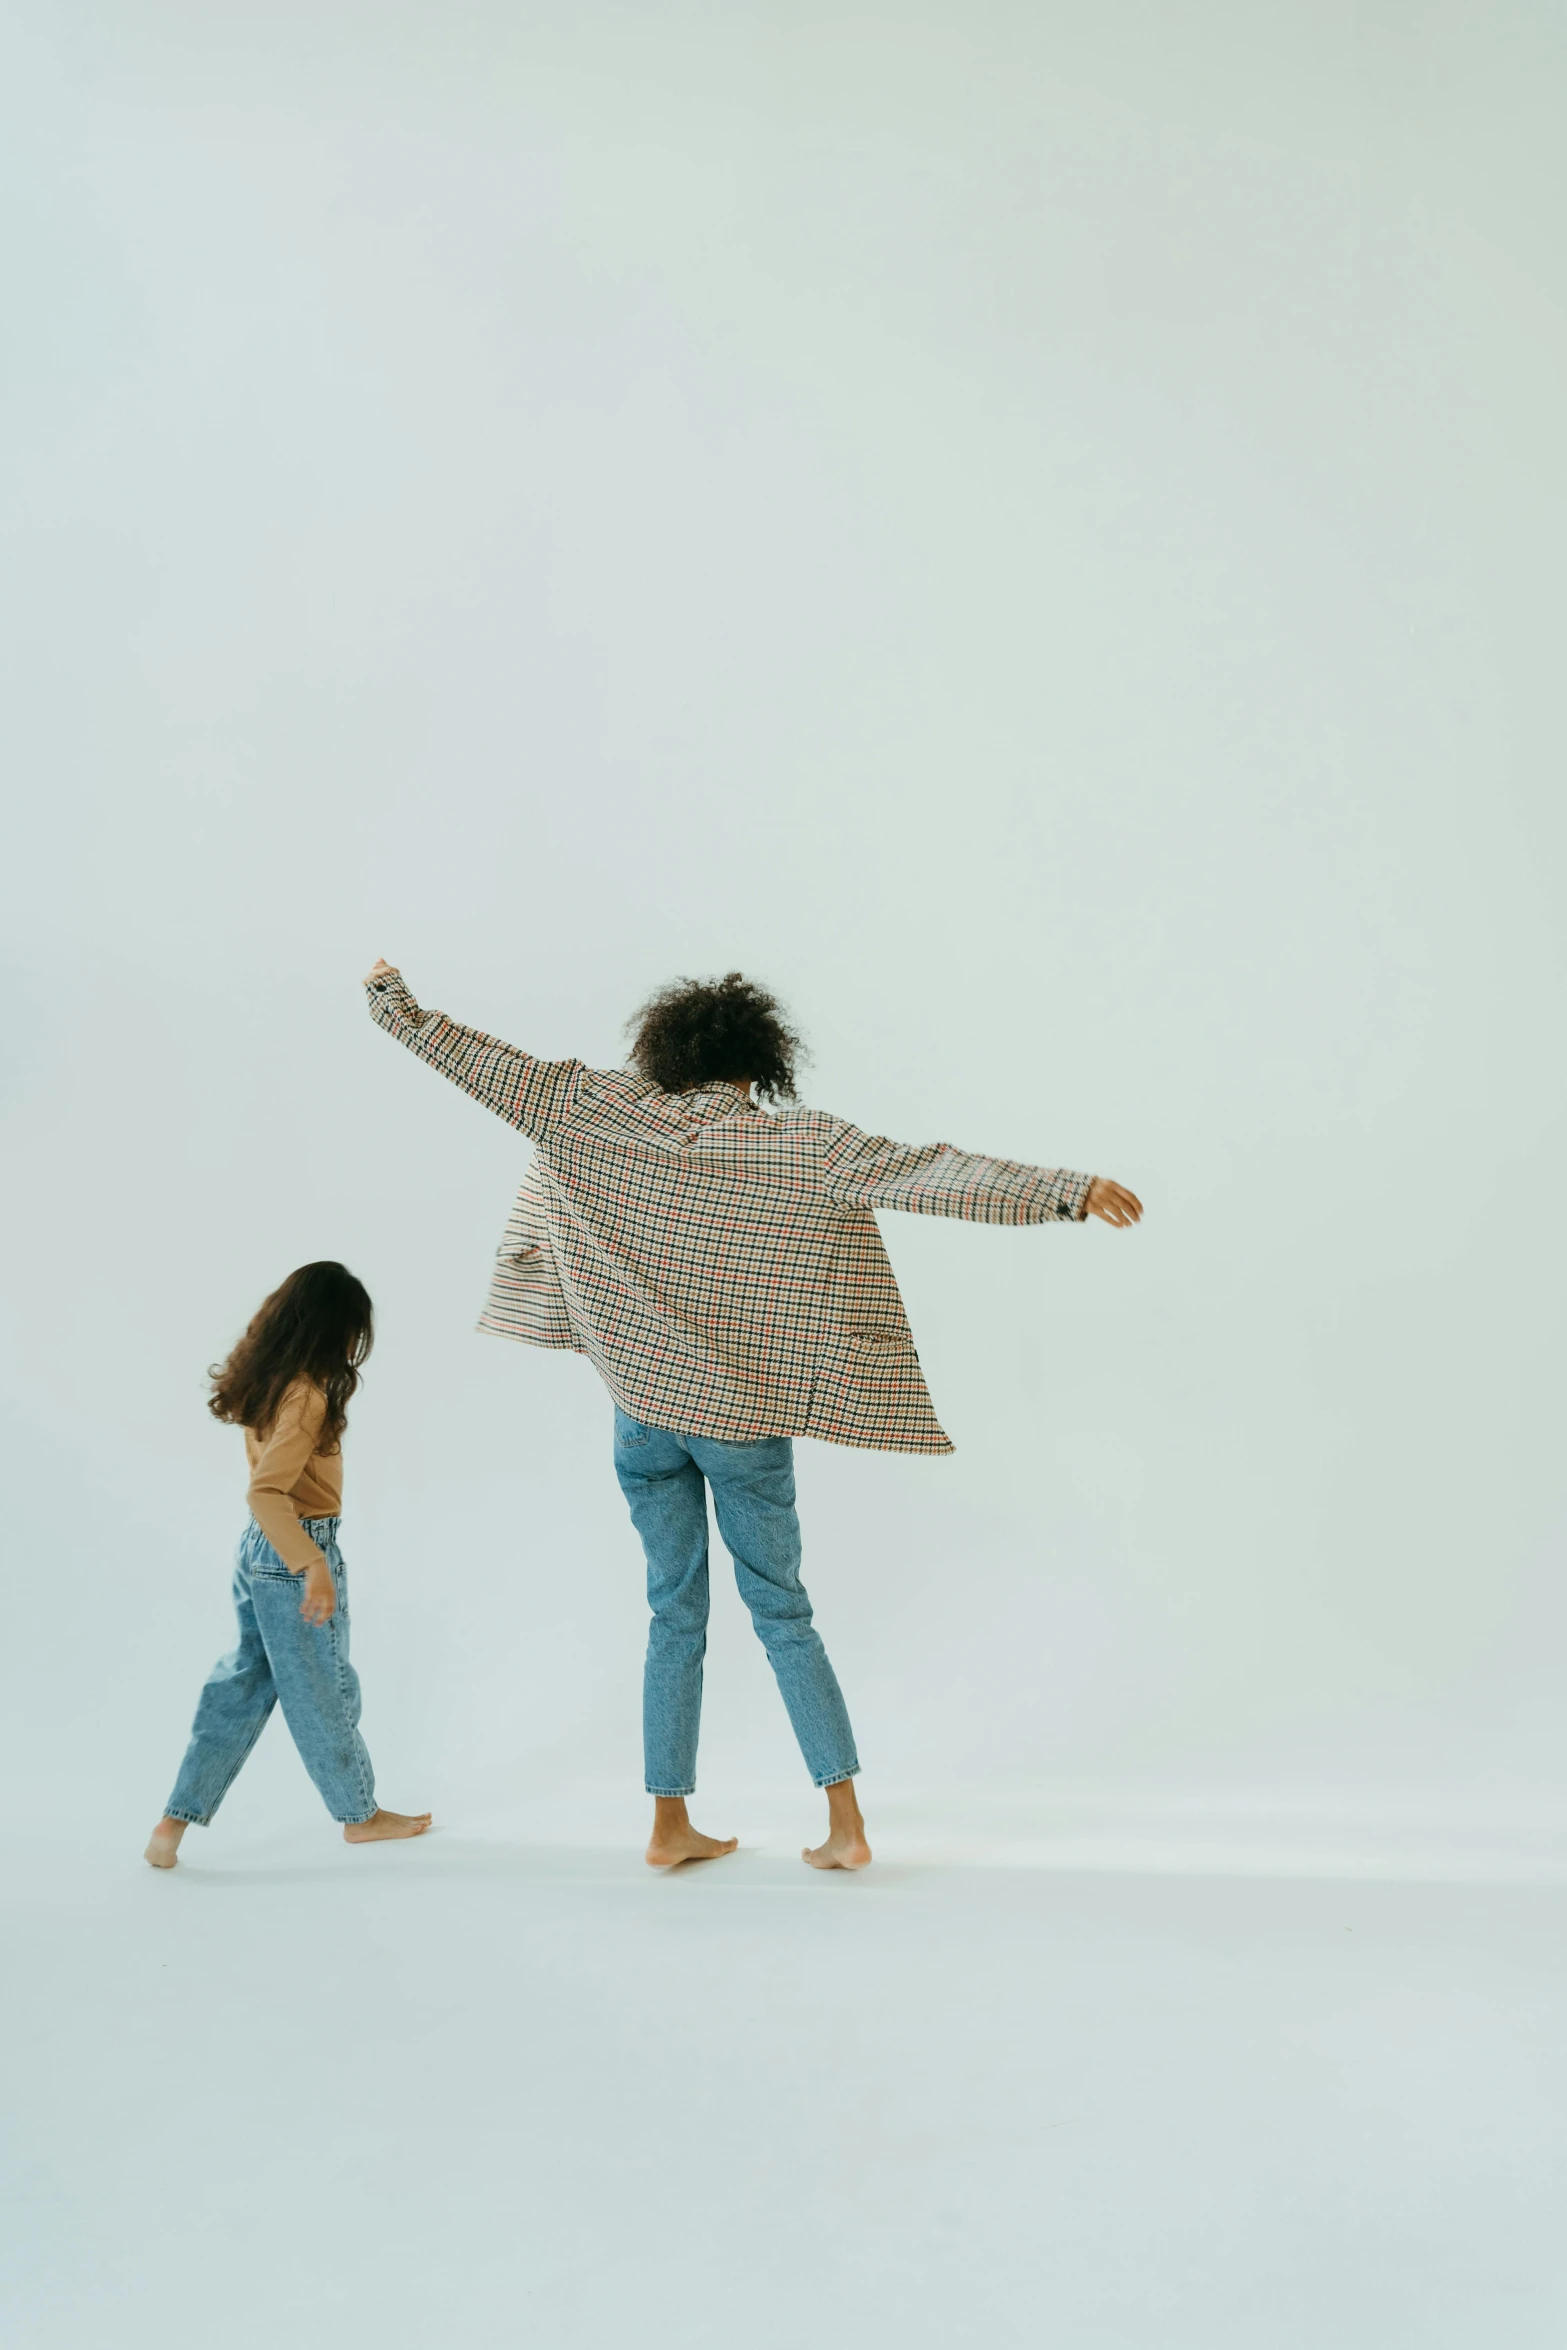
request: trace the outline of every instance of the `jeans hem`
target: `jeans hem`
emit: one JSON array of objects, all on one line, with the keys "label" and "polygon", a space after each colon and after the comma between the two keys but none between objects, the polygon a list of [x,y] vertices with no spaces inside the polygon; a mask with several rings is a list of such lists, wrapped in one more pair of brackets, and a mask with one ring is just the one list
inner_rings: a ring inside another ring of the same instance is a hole
[{"label": "jeans hem", "polygon": [[829,1775],[814,1778],[817,1788],[824,1790],[838,1784],[846,1783],[859,1773],[861,1767],[857,1761],[846,1769],[835,1772]]},{"label": "jeans hem", "polygon": [[684,1799],[695,1792],[695,1783],[680,1787],[656,1787],[650,1784],[646,1784],[646,1792],[653,1797],[661,1799]]},{"label": "jeans hem", "polygon": [[376,1816],[379,1806],[372,1804],[371,1810],[357,1815],[330,1815],[341,1825],[365,1824]]},{"label": "jeans hem", "polygon": [[[242,1751],[233,1765],[205,1815],[189,1815],[173,1807],[165,1810],[165,1817],[186,1817],[189,1824],[209,1825],[221,1805],[265,1727],[277,1700],[274,1683],[272,1697],[251,1732]],[[186,1774],[183,1764],[176,1780],[176,1793]]]}]

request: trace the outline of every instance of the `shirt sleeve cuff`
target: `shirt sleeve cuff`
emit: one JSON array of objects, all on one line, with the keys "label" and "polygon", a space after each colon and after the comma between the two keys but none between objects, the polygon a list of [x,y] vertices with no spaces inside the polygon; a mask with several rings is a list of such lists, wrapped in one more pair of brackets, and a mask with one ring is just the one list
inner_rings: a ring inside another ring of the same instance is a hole
[{"label": "shirt sleeve cuff", "polygon": [[365,981],[365,990],[372,1016],[383,1026],[420,1026],[430,1016],[422,1010],[406,986],[400,973],[393,971],[379,978]]}]

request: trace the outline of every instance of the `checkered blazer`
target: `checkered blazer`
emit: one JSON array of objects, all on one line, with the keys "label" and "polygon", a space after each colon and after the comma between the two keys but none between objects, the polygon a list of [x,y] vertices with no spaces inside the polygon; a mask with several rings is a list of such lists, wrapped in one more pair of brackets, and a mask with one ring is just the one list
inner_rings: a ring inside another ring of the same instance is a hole
[{"label": "checkered blazer", "polygon": [[731,1441],[804,1434],[851,1446],[945,1455],[954,1449],[932,1410],[904,1307],[872,1212],[879,1206],[1006,1225],[1084,1219],[1090,1177],[934,1146],[910,1147],[869,1135],[826,1113],[793,1108],[768,1115],[727,1082],[672,1096],[631,1072],[593,1070],[574,1060],[544,1061],[417,1005],[396,973],[368,985],[372,1017],[395,1038],[538,1145],[501,1241],[481,1331],[587,1355],[621,1409],[649,1425]]}]

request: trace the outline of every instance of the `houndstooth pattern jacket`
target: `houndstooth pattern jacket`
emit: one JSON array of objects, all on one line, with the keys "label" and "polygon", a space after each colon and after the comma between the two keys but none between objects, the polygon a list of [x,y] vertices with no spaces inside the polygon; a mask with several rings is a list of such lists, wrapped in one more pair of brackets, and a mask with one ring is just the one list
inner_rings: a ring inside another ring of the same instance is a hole
[{"label": "houndstooth pattern jacket", "polygon": [[585,1353],[622,1410],[644,1423],[727,1441],[805,1435],[852,1446],[941,1455],[954,1449],[936,1418],[873,1210],[886,1207],[1003,1225],[1083,1220],[1091,1177],[933,1146],[911,1147],[869,1135],[829,1114],[794,1108],[769,1115],[728,1082],[672,1096],[633,1073],[539,1059],[417,1004],[397,973],[367,984],[373,1018],[400,1042],[538,1145],[504,1233],[480,1329],[526,1343]]}]

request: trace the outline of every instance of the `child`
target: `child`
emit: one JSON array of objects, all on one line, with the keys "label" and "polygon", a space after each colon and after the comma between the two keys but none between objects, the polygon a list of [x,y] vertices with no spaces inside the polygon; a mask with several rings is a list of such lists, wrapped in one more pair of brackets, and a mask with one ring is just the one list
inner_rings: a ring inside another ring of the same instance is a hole
[{"label": "child", "polygon": [[251,1516],[237,1553],[233,1592],[239,1627],[238,1645],[208,1675],[174,1791],[144,1853],[154,1868],[173,1868],[187,1824],[208,1824],[278,1702],[304,1764],[349,1844],[421,1835],[432,1815],[403,1815],[376,1807],[371,1761],[359,1733],[360,1689],[350,1660],[345,1566],[337,1544],[342,1478],[340,1443],[350,1400],[373,1342],[372,1300],[342,1264],[323,1260],[297,1269],[267,1298],[225,1363],[213,1369],[209,1408],[218,1419],[244,1427]]}]

